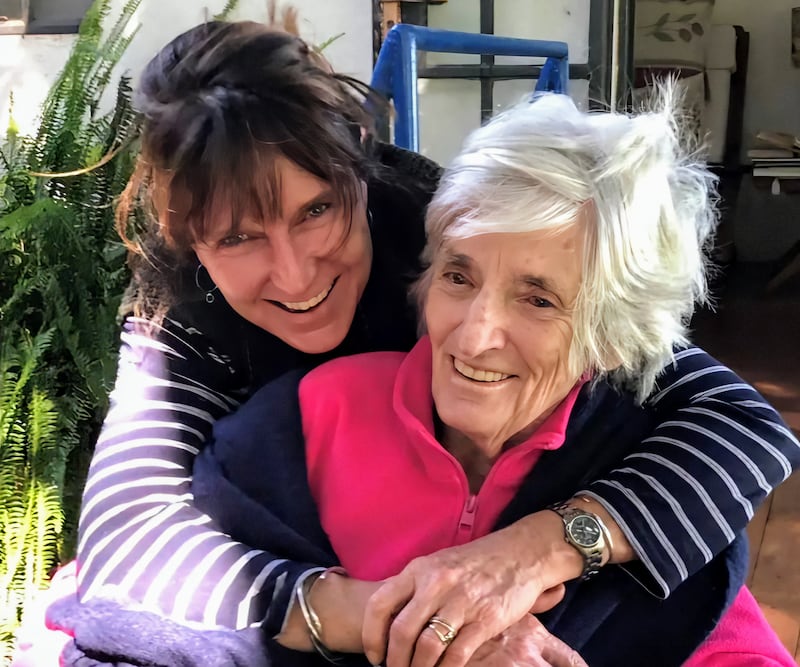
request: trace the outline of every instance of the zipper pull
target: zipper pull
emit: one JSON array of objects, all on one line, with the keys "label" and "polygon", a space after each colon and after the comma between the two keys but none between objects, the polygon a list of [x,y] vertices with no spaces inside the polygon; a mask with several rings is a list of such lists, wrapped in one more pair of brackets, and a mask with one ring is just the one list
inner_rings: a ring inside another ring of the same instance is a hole
[{"label": "zipper pull", "polygon": [[470,495],[465,504],[459,523],[459,530],[463,530],[467,531],[471,534],[473,529],[477,507],[477,495]]}]

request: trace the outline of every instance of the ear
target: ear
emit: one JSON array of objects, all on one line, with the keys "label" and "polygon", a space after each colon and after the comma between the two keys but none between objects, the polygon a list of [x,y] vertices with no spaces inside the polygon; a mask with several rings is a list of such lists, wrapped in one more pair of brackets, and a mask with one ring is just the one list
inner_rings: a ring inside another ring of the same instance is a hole
[{"label": "ear", "polygon": [[614,350],[607,350],[602,361],[603,368],[601,369],[605,372],[611,372],[622,366],[622,359],[618,353]]},{"label": "ear", "polygon": [[599,351],[600,358],[595,360],[595,364],[590,364],[590,368],[584,369],[584,372],[588,372],[592,374],[599,373],[610,373],[622,366],[622,358],[618,351],[608,348]]}]

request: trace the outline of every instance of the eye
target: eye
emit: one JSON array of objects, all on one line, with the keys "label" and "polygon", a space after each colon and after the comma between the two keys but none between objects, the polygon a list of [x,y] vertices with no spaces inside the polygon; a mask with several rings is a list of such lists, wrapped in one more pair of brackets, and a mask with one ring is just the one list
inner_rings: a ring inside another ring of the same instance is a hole
[{"label": "eye", "polygon": [[448,282],[454,285],[467,285],[468,281],[466,277],[462,274],[458,272],[451,271],[443,274],[443,278]]},{"label": "eye", "polygon": [[223,238],[217,243],[217,248],[230,248],[235,247],[250,240],[250,236],[244,233],[236,233]]},{"label": "eye", "polygon": [[538,296],[533,296],[528,299],[530,304],[537,308],[550,308],[554,305],[548,300]]},{"label": "eye", "polygon": [[331,204],[329,203],[320,202],[312,205],[308,208],[307,213],[307,218],[316,218],[320,217],[325,213],[331,208]]}]

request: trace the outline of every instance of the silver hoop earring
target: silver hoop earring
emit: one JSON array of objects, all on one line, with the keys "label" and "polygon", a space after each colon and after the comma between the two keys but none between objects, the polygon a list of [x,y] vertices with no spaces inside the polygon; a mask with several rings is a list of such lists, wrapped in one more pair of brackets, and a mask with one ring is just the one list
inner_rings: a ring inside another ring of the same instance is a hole
[{"label": "silver hoop earring", "polygon": [[[212,304],[215,300],[214,292],[218,290],[218,286],[212,282],[213,287],[209,289],[204,288],[200,284],[200,270],[206,268],[200,263],[197,267],[195,275],[195,282],[198,289],[205,292],[205,300],[207,304]],[[208,273],[207,268],[205,273]],[[209,278],[210,280],[210,273]]]}]

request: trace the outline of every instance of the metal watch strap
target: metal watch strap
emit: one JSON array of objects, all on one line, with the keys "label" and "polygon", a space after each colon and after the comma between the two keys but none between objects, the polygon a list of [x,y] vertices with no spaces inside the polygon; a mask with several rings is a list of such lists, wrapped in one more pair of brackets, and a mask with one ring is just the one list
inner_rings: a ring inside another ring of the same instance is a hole
[{"label": "metal watch strap", "polygon": [[[603,524],[599,517],[593,513],[565,502],[559,502],[546,507],[559,515],[564,525],[564,540],[575,548],[584,557],[584,567],[579,579],[588,580],[599,572],[601,568],[605,543]],[[569,531],[569,524],[576,516],[587,515],[593,518],[599,524],[601,535],[600,540],[597,546],[591,549],[578,544],[572,538]]]}]

